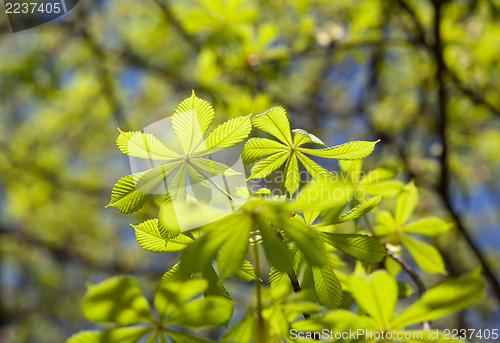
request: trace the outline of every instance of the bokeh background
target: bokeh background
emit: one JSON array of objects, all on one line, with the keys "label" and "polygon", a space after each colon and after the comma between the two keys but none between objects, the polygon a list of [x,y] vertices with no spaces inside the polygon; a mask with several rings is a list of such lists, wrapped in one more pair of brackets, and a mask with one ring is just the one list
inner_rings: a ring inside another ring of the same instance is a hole
[{"label": "bokeh background", "polygon": [[[129,224],[154,217],[158,209],[154,201],[136,215],[124,215],[112,208],[105,209],[114,182],[130,172],[129,160],[116,149],[117,126],[124,130],[138,130],[173,113],[177,104],[195,90],[198,95],[214,104],[219,123],[230,117],[262,112],[277,104],[286,107],[293,127],[312,131],[330,145],[353,139],[382,140],[364,165],[367,170],[384,164],[399,165],[401,180],[415,179],[421,194],[418,212],[435,214],[456,222],[453,231],[436,240],[452,277],[481,266],[488,283],[487,295],[479,306],[437,324],[449,328],[494,328],[500,321],[499,301],[500,295],[500,0],[272,0],[266,1],[222,0],[179,1],[173,0],[86,0],[61,19],[13,35],[3,8],[0,17],[0,342],[63,342],[70,334],[91,327],[80,314],[80,303],[88,282],[99,282],[112,275],[128,274],[137,276],[150,297],[159,278],[174,262],[174,257],[142,251]],[[241,305],[251,295],[230,286]],[[427,283],[439,282],[443,277],[423,275]],[[334,161],[326,167],[338,169]]]}]

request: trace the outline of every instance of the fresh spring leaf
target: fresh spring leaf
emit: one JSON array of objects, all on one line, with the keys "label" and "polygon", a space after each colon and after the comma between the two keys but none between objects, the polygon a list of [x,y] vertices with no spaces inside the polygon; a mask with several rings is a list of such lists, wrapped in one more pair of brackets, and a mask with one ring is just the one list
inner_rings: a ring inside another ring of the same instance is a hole
[{"label": "fresh spring leaf", "polygon": [[[204,142],[203,138],[214,118],[214,112],[212,106],[207,102],[197,97],[193,92],[192,96],[181,103],[176,110],[172,118],[172,128],[182,147],[182,151],[172,151],[166,148],[164,144],[152,135],[135,132],[121,132],[116,143],[123,153],[139,158],[166,162],[148,171],[121,179],[114,187],[111,201],[108,206],[112,206],[124,213],[132,213],[141,208],[162,182],[165,183],[165,192],[169,194],[171,200],[184,200],[188,197],[186,188],[188,179],[196,199],[202,202],[209,202],[213,196],[211,186],[208,181],[215,175],[228,176],[238,174],[228,166],[211,160],[209,155],[242,142],[249,134],[252,128],[250,116],[234,118],[220,125],[213,130]],[[166,179],[177,170],[171,182]],[[160,227],[163,234],[164,228],[160,219]],[[216,186],[217,191],[222,191]]]},{"label": "fresh spring leaf", "polygon": [[426,292],[414,305],[407,309],[392,321],[391,327],[396,328],[402,328],[425,321],[433,321],[452,313],[460,311],[475,304],[481,299],[485,285],[483,278],[476,271],[468,275],[456,279],[452,279],[439,284]]},{"label": "fresh spring leaf", "polygon": [[382,198],[382,196],[377,196],[369,199],[365,201],[348,212],[343,215],[338,219],[337,223],[341,223],[356,219],[366,214],[375,208],[380,202]]},{"label": "fresh spring leaf", "polygon": [[383,245],[376,239],[367,235],[353,234],[329,233],[320,233],[320,237],[327,243],[339,250],[355,258],[364,263],[373,264],[377,263],[383,260],[387,254],[387,253]]},{"label": "fresh spring leaf", "polygon": [[350,289],[353,296],[360,307],[367,313],[382,327],[386,327],[391,321],[397,300],[398,291],[398,287],[395,279],[386,272],[387,271],[379,270],[368,276],[351,276],[349,283]]},{"label": "fresh spring leaf", "polygon": [[152,219],[135,226],[131,225],[135,230],[137,240],[143,249],[154,252],[160,253],[164,253],[180,251],[186,248],[193,240],[186,235],[180,234],[170,239],[164,238],[161,234],[158,228],[158,219]]},{"label": "fresh spring leaf", "polygon": [[327,264],[320,267],[312,267],[312,269],[314,288],[316,293],[320,304],[324,306],[329,309],[334,309],[338,307],[342,302],[342,288],[340,282],[334,272],[332,266]]},{"label": "fresh spring leaf", "polygon": [[146,322],[153,323],[155,320],[153,316],[148,302],[144,297],[136,280],[130,277],[121,276],[111,278],[96,285],[89,285],[88,289],[82,304],[82,314],[90,321],[100,323],[108,322],[123,325],[128,325]]},{"label": "fresh spring leaf", "polygon": [[399,236],[402,242],[419,267],[425,271],[429,273],[436,273],[440,274],[447,275],[443,260],[438,250],[433,246],[410,237],[402,233]]},{"label": "fresh spring leaf", "polygon": [[327,158],[350,160],[363,158],[371,154],[377,142],[350,142],[339,146],[320,149],[313,149],[301,148],[302,144],[311,143],[324,146],[324,143],[315,136],[303,130],[294,130],[295,135],[292,140],[292,132],[285,110],[281,107],[276,107],[252,118],[252,122],[255,127],[274,136],[279,142],[262,138],[255,138],[248,141],[242,152],[243,162],[247,164],[263,159],[252,167],[252,173],[249,179],[265,178],[285,164],[284,185],[291,197],[298,189],[300,184],[298,160],[302,163],[308,172],[315,178],[330,173],[309,158],[305,154]]},{"label": "fresh spring leaf", "polygon": [[410,182],[399,195],[396,200],[395,218],[397,226],[398,225],[402,227],[412,214],[418,203],[418,190],[414,183]]}]

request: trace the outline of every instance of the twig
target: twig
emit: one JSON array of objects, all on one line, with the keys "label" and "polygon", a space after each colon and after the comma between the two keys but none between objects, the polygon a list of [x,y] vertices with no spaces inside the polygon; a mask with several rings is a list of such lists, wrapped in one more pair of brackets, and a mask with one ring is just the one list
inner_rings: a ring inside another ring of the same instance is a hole
[{"label": "twig", "polygon": [[[426,292],[426,288],[423,282],[419,276],[413,268],[395,252],[390,249],[387,245],[384,245],[385,249],[392,258],[401,265],[403,269],[407,272],[416,285],[418,290],[419,296],[420,297]],[[424,321],[422,324],[424,330],[431,330],[431,325],[429,321]]]}]

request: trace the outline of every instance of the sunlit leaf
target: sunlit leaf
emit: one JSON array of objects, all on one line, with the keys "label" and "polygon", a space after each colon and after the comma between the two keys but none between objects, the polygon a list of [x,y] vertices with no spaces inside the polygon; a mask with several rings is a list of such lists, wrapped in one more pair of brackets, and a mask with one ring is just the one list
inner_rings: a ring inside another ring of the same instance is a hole
[{"label": "sunlit leaf", "polygon": [[121,152],[129,156],[134,157],[151,160],[173,161],[181,159],[181,155],[169,149],[153,135],[139,132],[124,132],[119,129],[120,133],[116,141],[117,145]]},{"label": "sunlit leaf", "polygon": [[473,305],[481,299],[485,285],[483,278],[476,272],[456,279],[448,280],[434,287],[426,292],[414,305],[407,309],[393,320],[391,324],[392,328],[403,328],[407,326],[425,321],[433,321],[452,313],[460,311]]},{"label": "sunlit leaf", "polygon": [[329,309],[333,309],[338,307],[342,301],[342,290],[340,282],[334,273],[333,269],[330,265],[326,265],[321,267],[312,267],[313,278],[314,286],[320,304],[324,306]]},{"label": "sunlit leaf", "polygon": [[327,243],[339,250],[365,263],[374,264],[383,260],[387,253],[383,245],[376,239],[372,237],[364,235],[354,234],[328,233],[320,233],[320,237]]},{"label": "sunlit leaf", "polygon": [[420,268],[429,273],[436,273],[440,274],[447,275],[443,260],[438,250],[433,246],[423,242],[419,241],[408,236],[404,234],[400,234],[401,241],[415,261]]},{"label": "sunlit leaf", "polygon": [[344,144],[332,147],[320,149],[314,149],[298,148],[299,151],[305,153],[315,156],[332,159],[347,160],[352,160],[364,158],[371,154],[374,150],[375,146],[378,141],[373,142],[363,141],[353,141]]},{"label": "sunlit leaf", "polygon": [[349,280],[350,289],[352,294],[359,306],[383,327],[386,327],[392,319],[397,300],[398,291],[398,287],[395,279],[383,270],[379,270],[368,276],[351,276]]},{"label": "sunlit leaf", "polygon": [[283,143],[289,146],[292,146],[292,139],[291,135],[290,126],[285,110],[281,107],[275,107],[270,110],[262,114],[256,116],[252,118],[252,122],[255,127],[270,134],[275,137]]},{"label": "sunlit leaf", "polygon": [[155,320],[151,313],[150,307],[147,301],[144,297],[136,280],[130,277],[121,276],[111,278],[95,285],[89,285],[88,289],[82,304],[82,313],[89,321],[96,322],[109,322],[121,325],[127,325],[151,322],[152,324]]}]

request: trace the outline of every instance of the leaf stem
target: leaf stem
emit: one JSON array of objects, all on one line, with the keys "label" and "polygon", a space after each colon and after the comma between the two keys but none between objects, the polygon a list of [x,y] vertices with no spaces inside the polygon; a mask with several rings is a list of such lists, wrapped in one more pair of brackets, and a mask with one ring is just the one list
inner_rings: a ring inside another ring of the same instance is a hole
[{"label": "leaf stem", "polygon": [[[385,244],[384,246],[389,255],[397,262],[401,265],[403,269],[407,272],[417,286],[419,297],[422,297],[426,290],[426,288],[423,282],[415,270],[404,260],[397,253],[393,251]],[[424,321],[422,324],[424,330],[430,330],[431,326],[429,321]]]},{"label": "leaf stem", "polygon": [[[409,275],[416,285],[419,293],[419,298],[426,292],[426,288],[423,282],[419,276],[413,268],[404,260],[397,253],[390,249],[387,244],[384,244],[384,247],[389,255],[398,263],[402,266],[402,267]],[[366,214],[364,218],[368,227],[374,238],[377,238],[375,234],[374,229],[369,220]],[[424,321],[422,324],[424,330],[430,330],[431,326],[429,321]]]}]

